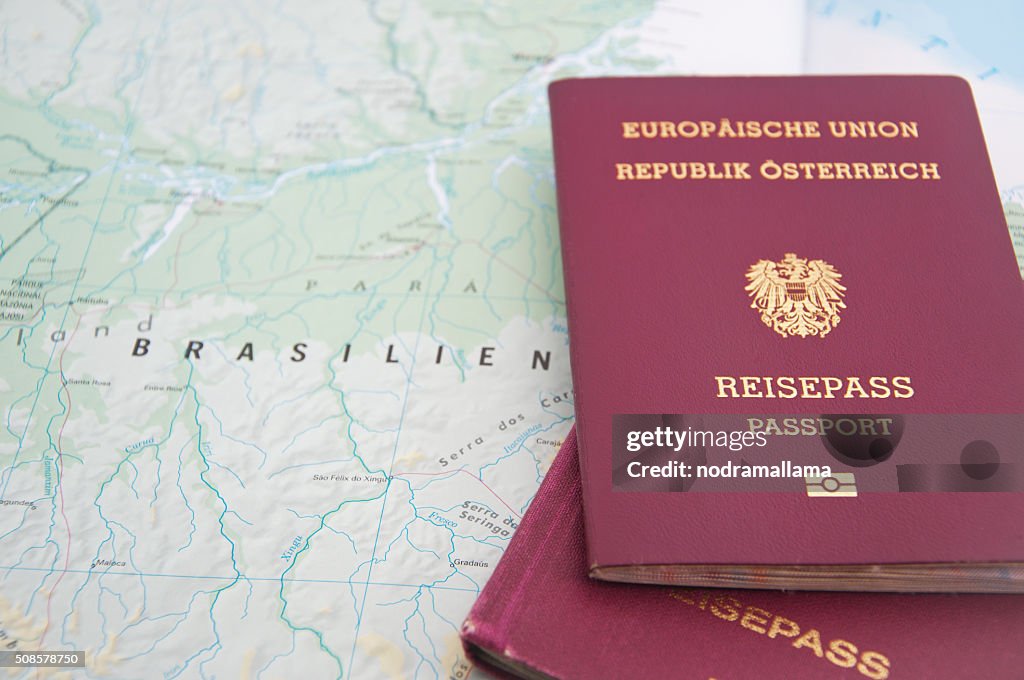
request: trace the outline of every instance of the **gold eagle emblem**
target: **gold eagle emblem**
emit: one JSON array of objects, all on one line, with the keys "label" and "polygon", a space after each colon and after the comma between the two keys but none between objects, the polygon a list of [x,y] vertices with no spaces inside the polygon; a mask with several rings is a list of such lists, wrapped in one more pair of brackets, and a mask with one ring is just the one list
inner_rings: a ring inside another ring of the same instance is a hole
[{"label": "gold eagle emblem", "polygon": [[839,310],[847,308],[843,300],[845,288],[839,281],[842,276],[833,266],[822,260],[808,260],[787,252],[781,261],[760,260],[749,268],[745,276],[749,282],[745,287],[752,300],[750,307],[758,311],[762,322],[784,337],[799,335],[825,337],[840,321]]}]

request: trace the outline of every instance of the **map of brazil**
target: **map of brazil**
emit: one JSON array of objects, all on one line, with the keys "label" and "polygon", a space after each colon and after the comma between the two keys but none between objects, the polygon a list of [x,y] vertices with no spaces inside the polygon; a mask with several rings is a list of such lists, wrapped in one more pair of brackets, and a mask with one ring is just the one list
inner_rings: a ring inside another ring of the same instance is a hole
[{"label": "map of brazil", "polygon": [[[306,3],[293,9],[280,4],[155,3],[130,8],[75,0],[14,1],[0,9],[0,417],[0,649],[85,650],[88,677],[224,677],[465,678],[475,675],[459,646],[459,626],[514,532],[574,418],[546,91],[552,78],[595,75],[800,71],[807,22],[832,31],[874,31],[871,8],[830,4],[807,11],[803,3],[740,3],[727,12],[711,1],[456,4],[441,2]],[[1024,252],[1024,178],[993,154],[1007,215]],[[1005,84],[1013,104],[1002,127],[1020,126],[1020,89]]]}]

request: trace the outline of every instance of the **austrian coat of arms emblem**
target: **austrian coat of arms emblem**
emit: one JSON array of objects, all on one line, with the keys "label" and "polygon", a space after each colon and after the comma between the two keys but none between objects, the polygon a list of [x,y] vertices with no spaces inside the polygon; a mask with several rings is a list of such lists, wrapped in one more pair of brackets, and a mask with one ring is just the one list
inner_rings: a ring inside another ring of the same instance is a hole
[{"label": "austrian coat of arms emblem", "polygon": [[840,322],[840,310],[847,308],[843,299],[846,288],[839,282],[842,276],[832,265],[820,259],[812,260],[798,257],[795,253],[786,253],[781,261],[760,260],[746,272],[748,284],[744,287],[752,299],[750,307],[757,310],[763,323],[784,337],[795,336],[806,337],[811,336],[824,337]]}]

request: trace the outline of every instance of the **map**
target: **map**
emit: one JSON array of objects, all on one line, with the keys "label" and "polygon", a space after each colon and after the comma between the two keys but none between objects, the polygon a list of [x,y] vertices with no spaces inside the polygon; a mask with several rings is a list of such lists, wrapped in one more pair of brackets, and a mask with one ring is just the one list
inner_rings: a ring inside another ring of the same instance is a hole
[{"label": "map", "polygon": [[[840,71],[953,71],[972,79],[1018,254],[1024,254],[1023,87],[1009,32],[1002,53],[983,31],[1011,21],[983,15],[958,34],[966,10],[950,3],[719,3],[710,0],[458,4],[442,2],[260,3],[156,2],[146,8],[76,0],[13,0],[0,7],[0,512],[0,650],[84,650],[89,664],[74,677],[481,678],[461,653],[457,630],[505,548],[574,419],[545,86],[555,78],[594,75]],[[47,672],[0,669],[0,677],[45,677]]]},{"label": "map", "polygon": [[1021,272],[1024,276],[1024,134],[1024,63],[1018,47],[1017,27],[1024,25],[1024,5],[1007,0],[986,3],[982,6],[950,0],[886,0],[878,3],[861,0],[814,0],[809,4],[804,68],[807,73],[935,73],[960,75],[970,83],[979,112],[993,168]]},{"label": "map", "polygon": [[472,671],[459,646],[458,628],[505,548],[574,418],[545,87],[554,78],[585,75],[799,69],[804,9],[796,2],[769,11],[749,2],[735,6],[760,23],[759,32],[730,31],[731,15],[708,2],[411,3],[281,4],[156,3],[145,9],[70,0],[4,3],[0,39],[0,358],[0,644],[6,649],[85,650],[88,677],[466,678]]}]

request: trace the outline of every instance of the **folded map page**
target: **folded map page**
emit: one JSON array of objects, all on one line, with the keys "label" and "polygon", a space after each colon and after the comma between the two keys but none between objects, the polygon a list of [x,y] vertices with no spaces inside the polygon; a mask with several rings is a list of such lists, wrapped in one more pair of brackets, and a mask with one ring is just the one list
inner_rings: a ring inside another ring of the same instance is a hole
[{"label": "folded map page", "polygon": [[804,70],[808,73],[925,73],[962,75],[971,84],[986,138],[988,150],[1023,276],[1024,270],[1024,135],[1019,134],[1024,124],[1024,75],[1013,27],[1024,23],[1024,6],[1009,1],[981,5],[944,0],[928,0],[915,4],[896,2],[869,3],[859,0],[816,0],[809,4]]}]

